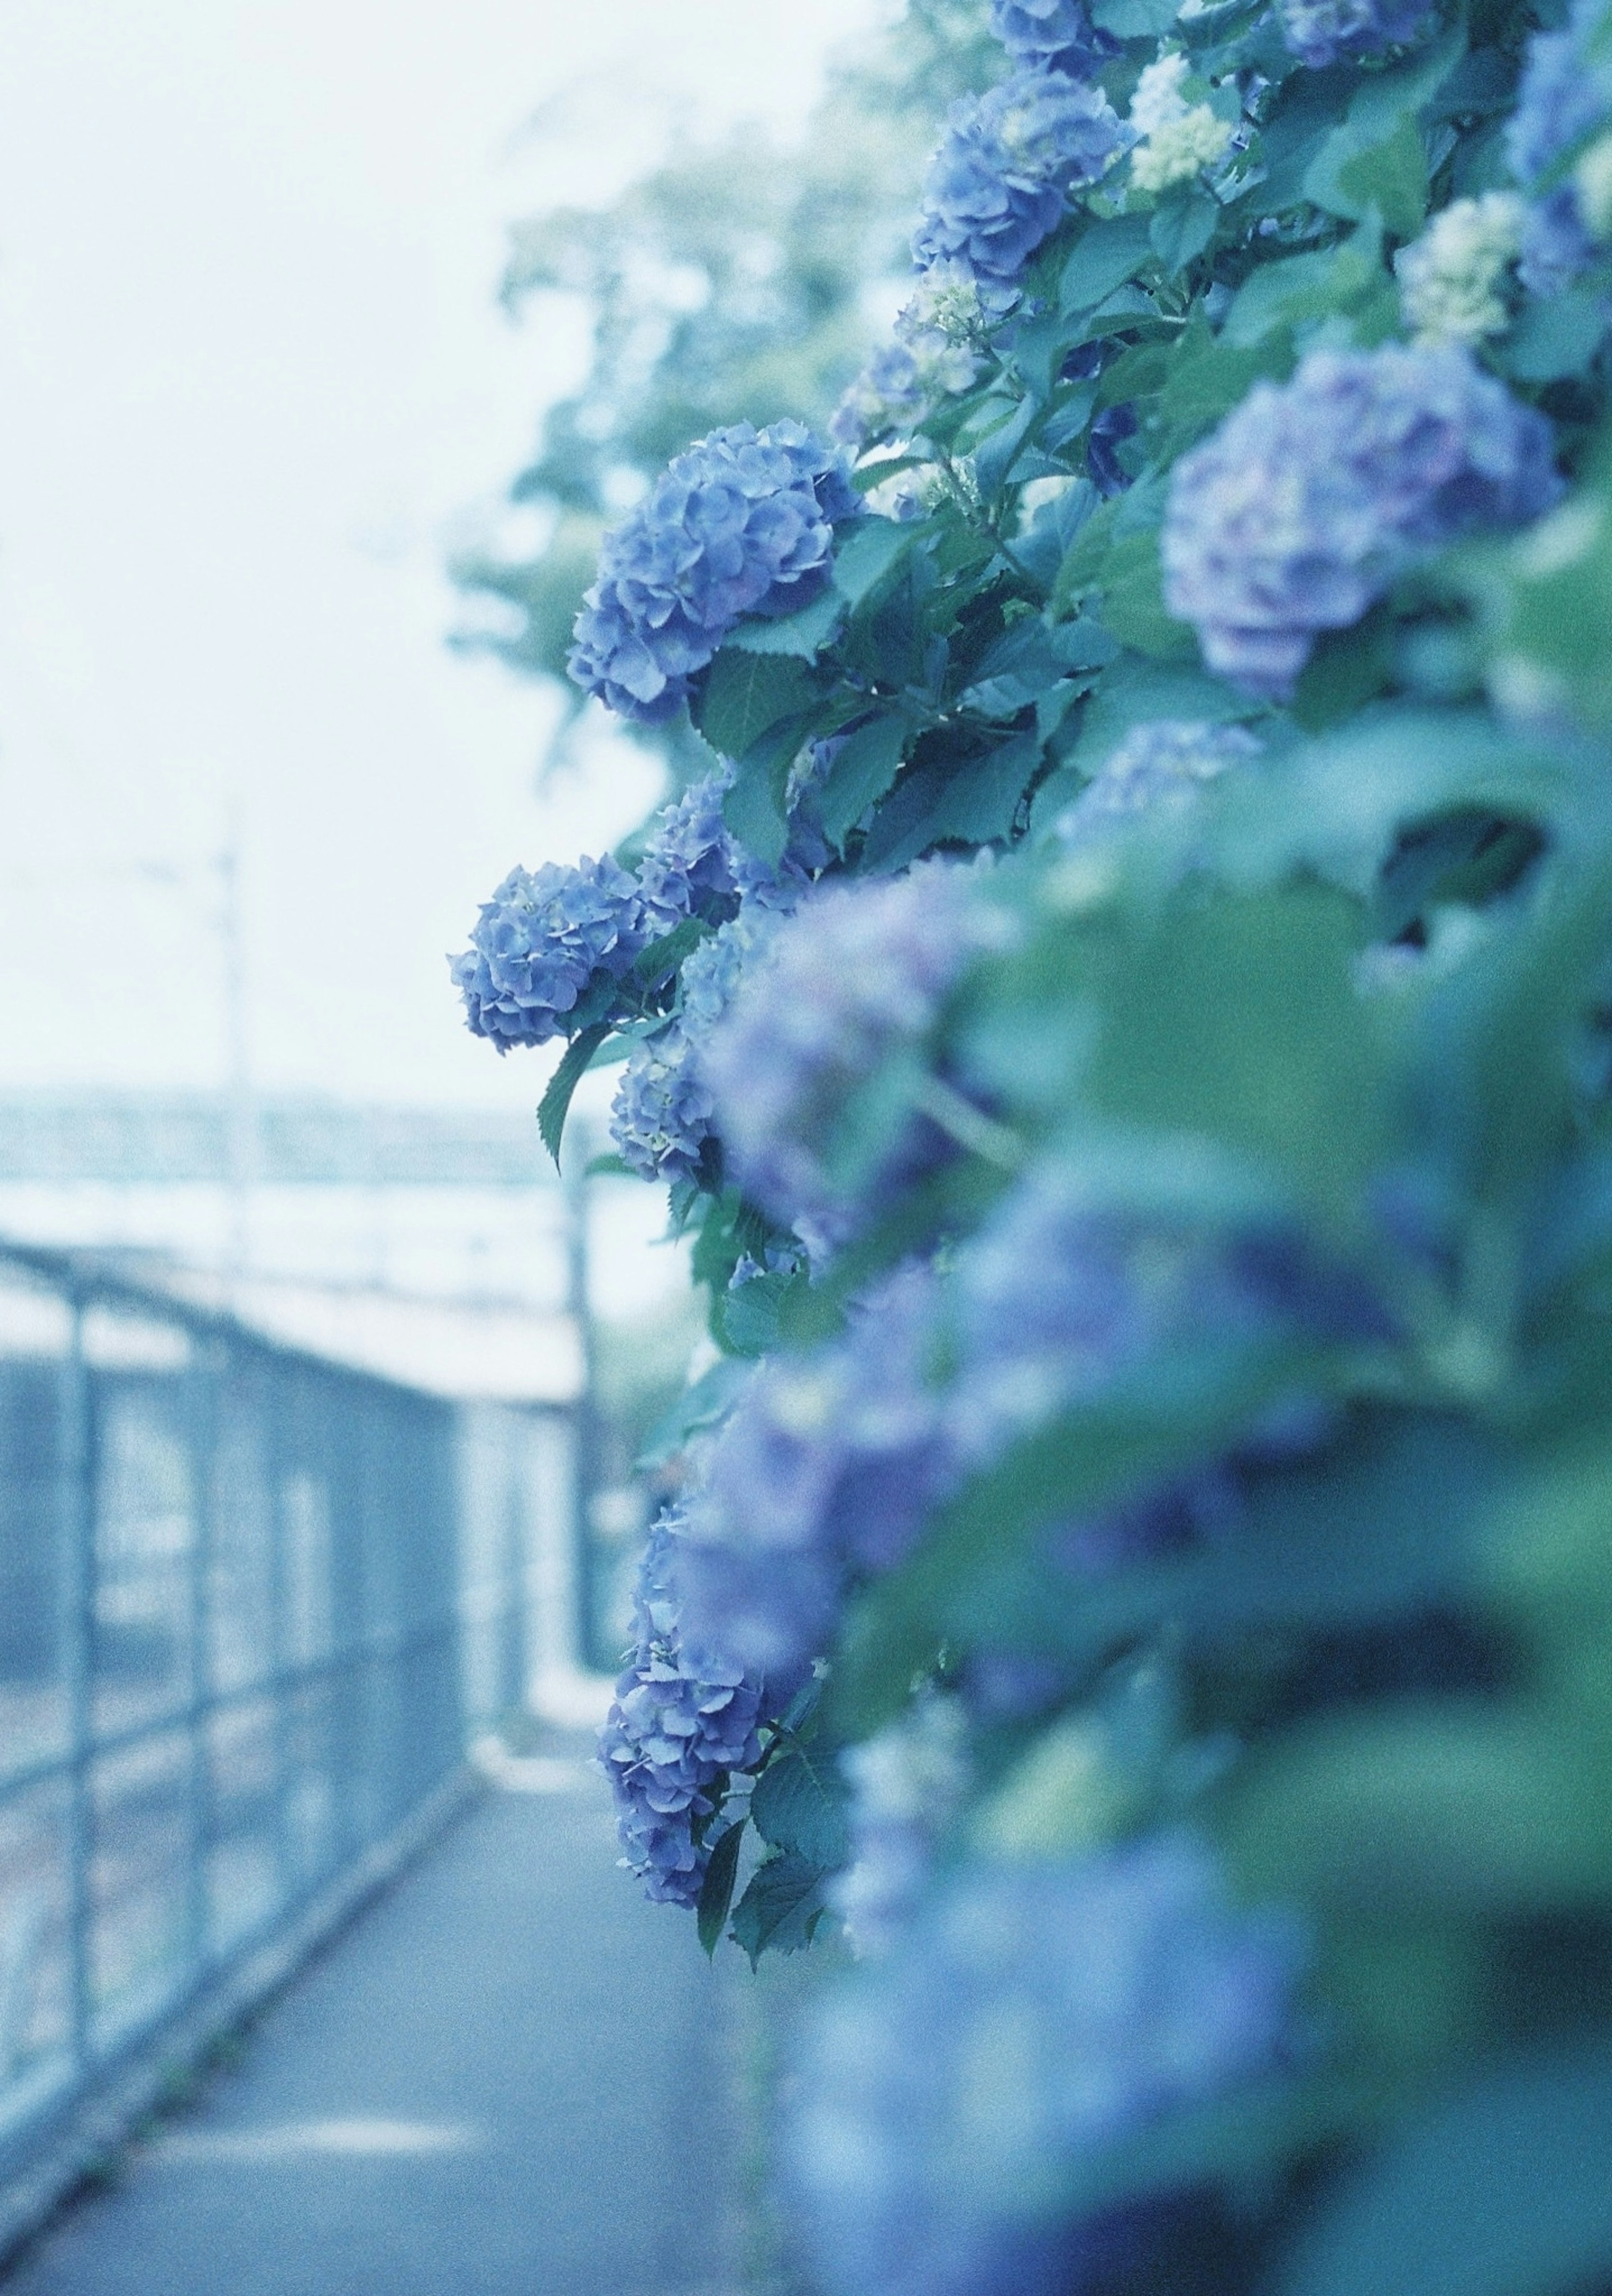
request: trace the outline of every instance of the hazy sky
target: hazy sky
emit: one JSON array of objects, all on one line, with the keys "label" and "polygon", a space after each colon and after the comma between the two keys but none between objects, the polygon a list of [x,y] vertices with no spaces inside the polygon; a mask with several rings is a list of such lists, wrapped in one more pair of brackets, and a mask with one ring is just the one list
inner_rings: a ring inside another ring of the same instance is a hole
[{"label": "hazy sky", "polygon": [[[607,845],[643,811],[654,781],[635,758],[596,751],[588,772],[535,797],[532,774],[552,713],[539,690],[442,646],[456,608],[440,570],[445,551],[527,457],[541,399],[576,377],[581,342],[563,316],[513,327],[494,304],[506,223],[556,197],[598,196],[654,158],[670,110],[687,102],[710,127],[744,115],[798,127],[833,45],[886,12],[882,0],[612,0],[607,7],[522,0],[0,0],[0,1088],[66,1083],[213,1084],[224,1040],[216,873],[233,808],[241,822],[254,1068],[262,1084],[377,1097],[531,1103],[541,1070],[471,1040],[459,1025],[442,964],[506,868]],[[580,129],[533,128],[537,107],[581,82]]]}]

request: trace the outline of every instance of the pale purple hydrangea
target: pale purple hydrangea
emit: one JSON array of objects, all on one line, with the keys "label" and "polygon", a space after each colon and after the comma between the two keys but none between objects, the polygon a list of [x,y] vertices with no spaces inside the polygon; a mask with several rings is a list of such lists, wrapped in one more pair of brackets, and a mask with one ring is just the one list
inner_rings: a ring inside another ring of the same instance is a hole
[{"label": "pale purple hydrangea", "polygon": [[697,1645],[683,1632],[678,1578],[683,1518],[670,1510],[654,1527],[640,1565],[633,1604],[636,1646],[600,1738],[600,1759],[613,1786],[625,1864],[643,1882],[651,1899],[687,1906],[697,1902],[710,1853],[703,1833],[728,1774],[755,1767],[762,1752],[757,1726],[762,1705],[760,1685],[721,1653]]},{"label": "pale purple hydrangea", "polygon": [[633,1049],[613,1103],[611,1129],[614,1146],[631,1168],[646,1178],[694,1179],[703,1171],[706,1143],[714,1130],[714,1098],[700,1070],[699,1053],[730,1002],[745,963],[768,943],[783,909],[772,907],[763,893],[745,901],[738,914],[690,952],[681,968],[679,1012],[664,1028]]},{"label": "pale purple hydrangea", "polygon": [[1034,70],[1058,70],[1077,78],[1088,77],[1103,56],[1114,52],[1118,44],[1095,30],[1080,0],[991,0],[990,30],[1016,66]]},{"label": "pale purple hydrangea", "polygon": [[547,863],[533,873],[517,866],[481,907],[470,949],[449,960],[452,980],[462,993],[471,1031],[491,1040],[501,1054],[515,1045],[538,1046],[573,1030],[577,1009],[588,998],[589,1018],[603,1018],[590,1008],[629,972],[646,936],[639,886],[609,857],[568,868]]},{"label": "pale purple hydrangea", "polygon": [[846,1866],[833,1879],[826,1894],[858,1957],[880,1956],[892,1949],[917,1911],[931,1876],[937,1842],[953,1818],[968,1787],[967,1714],[961,1698],[925,1688],[895,1723],[841,1755],[841,1768],[851,1790],[846,1812],[850,1854]]},{"label": "pale purple hydrangea", "polygon": [[940,1892],[898,1950],[845,1980],[817,2008],[804,2033],[786,2130],[788,2177],[827,2296],[1075,2296],[1116,2265],[1142,2259],[1147,2212],[1072,2223],[1058,2206],[1061,2179],[1176,2110],[1189,2110],[1303,2058],[1295,1988],[1305,1957],[1303,1932],[1285,1913],[1235,1909],[1211,1853],[1192,1836],[1172,1833],[1066,1859],[962,1867]]},{"label": "pale purple hydrangea", "polygon": [[1514,178],[1534,196],[1526,222],[1519,275],[1529,291],[1546,297],[1559,293],[1590,265],[1596,246],[1581,211],[1578,190],[1570,172],[1563,181],[1542,185],[1544,178],[1612,114],[1612,60],[1595,53],[1594,38],[1605,14],[1599,0],[1575,0],[1564,30],[1535,34],[1529,43],[1515,108],[1505,131],[1506,154]]},{"label": "pale purple hydrangea", "polygon": [[723,800],[734,778],[731,764],[727,764],[698,781],[661,814],[637,871],[646,922],[654,934],[668,933],[690,916],[723,918],[731,914],[739,896],[734,871],[737,849],[723,819]]},{"label": "pale purple hydrangea", "polygon": [[1175,618],[1196,625],[1207,666],[1252,692],[1286,700],[1321,632],[1350,627],[1417,557],[1473,530],[1512,527],[1542,514],[1560,495],[1549,422],[1480,370],[1462,348],[1386,345],[1367,352],[1312,351],[1287,384],[1261,382],[1211,436],[1180,459],[1172,472],[1161,544],[1166,604]]},{"label": "pale purple hydrangea", "polygon": [[1214,726],[1202,721],[1152,720],[1131,728],[1073,804],[1056,820],[1055,833],[1065,845],[1081,845],[1103,833],[1115,823],[1144,813],[1157,816],[1189,808],[1205,786],[1231,767],[1260,755],[1262,744],[1242,726]]},{"label": "pale purple hydrangea", "polygon": [[827,579],[835,524],[859,509],[838,455],[794,422],[782,421],[759,432],[748,422],[719,430],[677,456],[628,518],[604,538],[598,577],[579,615],[569,668],[573,680],[621,714],[650,724],[674,714],[732,628],[744,616],[787,614],[809,603]]},{"label": "pale purple hydrangea", "polygon": [[775,937],[766,962],[753,968],[702,1056],[730,1168],[756,1203],[785,1226],[804,1220],[827,1241],[844,1234],[882,1194],[907,1182],[947,1148],[943,1136],[919,1117],[889,1146],[876,1172],[859,1173],[851,1184],[830,1167],[831,1136],[849,1101],[886,1062],[923,1043],[966,966],[983,949],[1000,944],[1007,929],[1002,914],[981,897],[974,870],[932,862],[897,880],[863,880],[816,891]]},{"label": "pale purple hydrangea", "polygon": [[1377,55],[1420,37],[1437,13],[1438,0],[1279,0],[1279,12],[1286,45],[1306,67],[1322,69],[1347,60]]},{"label": "pale purple hydrangea", "polygon": [[889,1278],[857,1312],[843,1339],[806,1355],[776,1357],[753,1376],[707,1456],[701,1494],[692,1504],[681,1565],[686,1615],[705,1644],[728,1652],[781,1701],[794,1693],[829,1644],[848,1576],[887,1570],[906,1554],[956,1472],[940,1396],[926,1374],[935,1311],[935,1280],[925,1270],[908,1268]]},{"label": "pale purple hydrangea", "polygon": [[924,212],[912,248],[920,272],[937,266],[958,266],[978,280],[1010,286],[1067,210],[1071,193],[1100,178],[1126,146],[1130,135],[1100,88],[1059,72],[1021,71],[980,97],[966,97],[953,106],[944,138],[930,164],[924,185]]}]

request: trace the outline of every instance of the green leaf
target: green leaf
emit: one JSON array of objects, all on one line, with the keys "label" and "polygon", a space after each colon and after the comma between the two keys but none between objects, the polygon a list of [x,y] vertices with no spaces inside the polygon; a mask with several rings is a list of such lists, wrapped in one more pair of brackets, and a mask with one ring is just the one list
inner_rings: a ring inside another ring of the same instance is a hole
[{"label": "green leaf", "polygon": [[939,843],[953,841],[976,846],[1009,840],[1015,831],[1020,803],[1040,760],[1039,735],[1025,732],[962,764],[951,759],[916,767],[881,810],[871,829],[863,857],[865,865],[887,871],[900,868]]},{"label": "green leaf", "polygon": [[781,720],[805,711],[818,696],[818,689],[803,662],[794,658],[757,654],[725,647],[714,659],[693,705],[694,719],[701,734],[720,755],[736,759],[743,758],[766,732]]},{"label": "green leaf", "polygon": [[752,1374],[752,1363],[736,1357],[727,1357],[715,1364],[686,1390],[654,1426],[633,1465],[636,1472],[650,1473],[665,1465],[686,1447],[692,1435],[719,1424]]},{"label": "green leaf", "polygon": [[704,920],[696,916],[686,918],[672,931],[646,944],[634,960],[633,978],[646,989],[655,988],[669,978],[711,929]]},{"label": "green leaf", "polygon": [[1381,226],[1374,219],[1337,248],[1271,262],[1255,270],[1238,291],[1223,323],[1219,340],[1229,348],[1246,349],[1262,344],[1279,329],[1298,327],[1357,308],[1380,287],[1393,288],[1381,266]]},{"label": "green leaf", "polygon": [[1390,233],[1403,241],[1416,235],[1427,213],[1428,175],[1421,131],[1413,118],[1405,118],[1384,142],[1363,149],[1349,148],[1353,140],[1345,130],[1342,144],[1325,148],[1305,177],[1306,193],[1315,203],[1347,218],[1361,221],[1375,209]]},{"label": "green leaf", "polygon": [[697,1935],[708,1958],[712,1957],[726,1927],[736,1882],[738,1860],[745,1822],[743,1818],[725,1830],[712,1848],[702,1887],[697,1907]]},{"label": "green leaf", "polygon": [[1197,640],[1192,628],[1172,619],[1164,606],[1156,529],[1116,539],[1106,556],[1102,571],[1100,617],[1104,627],[1117,639],[1152,659],[1167,661],[1192,660],[1197,653]]},{"label": "green leaf", "polygon": [[918,540],[932,532],[931,521],[899,522],[869,517],[852,527],[845,542],[836,551],[832,571],[833,587],[852,608],[859,606],[911,551]]},{"label": "green leaf", "polygon": [[1240,349],[1213,340],[1187,350],[1172,365],[1159,396],[1156,413],[1164,434],[1161,451],[1171,459],[1238,406],[1258,379],[1281,379],[1290,365],[1285,346],[1266,342]]},{"label": "green leaf", "polygon": [[596,1052],[612,1032],[610,1022],[599,1022],[583,1029],[568,1046],[555,1070],[539,1104],[537,1117],[540,1138],[558,1168],[564,1122],[575,1089]]},{"label": "green leaf", "polygon": [[723,797],[723,821],[747,850],[768,866],[777,865],[789,840],[786,797],[790,771],[802,744],[817,724],[817,713],[810,711],[781,718],[769,727],[737,759],[734,782]]},{"label": "green leaf", "polygon": [[741,622],[725,641],[727,646],[756,655],[788,655],[813,662],[820,650],[834,640],[843,625],[845,610],[844,599],[831,586],[827,586],[806,606],[787,616],[776,619],[753,618]]},{"label": "green leaf", "polygon": [[731,1935],[757,1968],[762,1951],[794,1952],[810,1943],[824,1909],[822,1885],[826,1877],[818,1868],[793,1852],[782,1851],[770,1857],[757,1868],[732,1916]]},{"label": "green leaf", "polygon": [[1277,2296],[1541,2296],[1601,2285],[1612,2269],[1612,2046],[1600,2039],[1513,2062],[1425,2114],[1321,2200],[1275,2283]]},{"label": "green leaf", "polygon": [[1139,213],[1090,225],[1076,243],[1064,267],[1059,286],[1059,307],[1065,316],[1094,308],[1116,289],[1131,281],[1151,252],[1150,218]]},{"label": "green leaf", "polygon": [[1153,214],[1149,233],[1150,244],[1170,275],[1176,275],[1205,249],[1213,236],[1220,212],[1217,201],[1206,193],[1196,191],[1164,201]]},{"label": "green leaf", "polygon": [[868,808],[885,794],[899,770],[911,729],[907,720],[895,712],[872,718],[852,731],[834,757],[815,803],[824,836],[843,854],[847,838]]},{"label": "green leaf", "polygon": [[1091,11],[1092,20],[1101,29],[1122,39],[1161,37],[1174,27],[1180,0],[1096,0]]},{"label": "green leaf", "polygon": [[1513,378],[1526,382],[1542,383],[1582,375],[1591,365],[1608,331],[1602,295],[1582,287],[1543,300],[1529,300],[1497,351],[1497,363]]},{"label": "green leaf", "polygon": [[793,1852],[818,1870],[833,1870],[843,1865],[850,1852],[844,1807],[846,1794],[830,1749],[824,1744],[797,1741],[783,1743],[759,1775],[752,1795],[751,1815],[762,1838],[777,1849]]}]

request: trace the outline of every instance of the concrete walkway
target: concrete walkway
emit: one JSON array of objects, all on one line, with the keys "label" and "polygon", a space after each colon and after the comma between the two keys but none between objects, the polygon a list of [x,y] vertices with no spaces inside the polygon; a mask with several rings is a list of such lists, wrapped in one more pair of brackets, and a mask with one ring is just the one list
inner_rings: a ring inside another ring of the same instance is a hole
[{"label": "concrete walkway", "polygon": [[210,2079],[198,2105],[132,2152],[118,2185],[78,2204],[27,2252],[4,2282],[5,2296],[694,2296],[731,2290],[737,2274],[727,1992],[698,1951],[690,1921],[645,1903],[619,1870],[602,1784],[577,1764],[548,1767],[558,1792],[496,1794],[479,1805],[304,1972],[253,2030],[238,2069]]}]

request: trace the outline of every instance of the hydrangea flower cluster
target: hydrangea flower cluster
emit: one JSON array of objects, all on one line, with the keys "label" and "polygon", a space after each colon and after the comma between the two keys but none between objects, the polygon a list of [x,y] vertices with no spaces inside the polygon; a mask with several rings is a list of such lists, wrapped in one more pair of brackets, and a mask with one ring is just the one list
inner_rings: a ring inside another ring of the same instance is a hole
[{"label": "hydrangea flower cluster", "polygon": [[869,439],[915,430],[937,400],[968,390],[979,370],[979,358],[964,344],[954,342],[937,329],[915,331],[880,349],[843,393],[829,424],[831,435],[839,442],[856,449]]},{"label": "hydrangea flower cluster", "polygon": [[[1506,156],[1515,180],[1533,196],[1525,226],[1519,275],[1529,292],[1546,297],[1559,293],[1587,267],[1594,256],[1596,233],[1586,215],[1576,170],[1559,181],[1545,181],[1612,113],[1612,58],[1602,58],[1596,37],[1604,14],[1598,0],[1575,0],[1565,29],[1534,35],[1530,41],[1514,111],[1505,129]],[[1592,153],[1585,152],[1592,184],[1596,181]]]},{"label": "hydrangea flower cluster", "polygon": [[655,934],[669,932],[692,915],[708,918],[729,914],[739,895],[736,874],[740,852],[726,826],[722,808],[724,795],[732,783],[732,767],[727,764],[697,782],[662,813],[642,857],[637,873],[645,917]]},{"label": "hydrangea flower cluster", "polygon": [[835,525],[859,509],[838,455],[796,422],[782,421],[759,432],[748,422],[720,430],[673,459],[641,504],[604,540],[598,576],[579,615],[569,667],[572,679],[619,713],[644,723],[661,723],[675,712],[738,619],[747,615],[778,616],[805,605],[827,580]]},{"label": "hydrangea flower cluster", "polygon": [[1172,472],[1161,543],[1166,605],[1175,617],[1196,625],[1207,666],[1254,693],[1287,699],[1320,632],[1349,627],[1417,556],[1472,529],[1516,526],[1542,513],[1559,495],[1549,422],[1517,402],[1460,348],[1387,345],[1365,352],[1312,351],[1287,384],[1259,383],[1209,438],[1179,459]]},{"label": "hydrangea flower cluster", "polygon": [[1204,785],[1233,766],[1260,754],[1262,744],[1244,727],[1169,719],[1147,721],[1131,730],[1078,798],[1055,822],[1054,833],[1067,845],[1082,844],[1112,824],[1142,812],[1177,811],[1191,804]]},{"label": "hydrangea flower cluster", "polygon": [[938,265],[961,266],[983,286],[1012,288],[1035,249],[1057,226],[1073,190],[1100,179],[1125,147],[1130,135],[1099,88],[1057,71],[1021,71],[980,97],[966,97],[952,107],[945,135],[925,177],[923,217],[913,242],[914,259],[921,272]]},{"label": "hydrangea flower cluster", "polygon": [[702,1493],[692,1505],[680,1571],[686,1614],[703,1644],[726,1652],[783,1702],[800,1686],[829,1639],[848,1572],[887,1570],[907,1552],[956,1472],[939,1395],[926,1375],[935,1323],[935,1280],[924,1270],[908,1268],[888,1280],[865,1303],[841,1340],[808,1356],[776,1357],[753,1376],[708,1455]]},{"label": "hydrangea flower cluster", "polygon": [[579,1003],[602,982],[619,982],[629,972],[646,939],[645,911],[639,887],[614,861],[607,857],[566,868],[546,863],[534,873],[517,866],[482,906],[469,950],[450,960],[451,977],[462,994],[471,1032],[490,1039],[501,1054],[515,1045],[538,1046],[571,1030]]},{"label": "hydrangea flower cluster", "polygon": [[1189,73],[1188,57],[1179,52],[1162,56],[1143,70],[1130,107],[1129,124],[1138,140],[1131,159],[1131,179],[1138,191],[1156,194],[1188,181],[1223,159],[1233,143],[1233,125],[1221,119],[1206,101],[1189,104],[1181,91]]},{"label": "hydrangea flower cluster", "polygon": [[990,30],[1016,66],[1032,70],[1059,70],[1077,78],[1087,76],[1113,45],[1094,29],[1080,0],[991,0]]},{"label": "hydrangea flower cluster", "polygon": [[1131,2223],[1068,2225],[1057,2216],[1059,2176],[1175,2110],[1210,2101],[1298,2054],[1295,1988],[1305,1957],[1301,1932],[1281,1914],[1233,1910],[1212,1857],[1193,1837],[1177,1834],[1139,1841],[1077,1858],[964,1867],[926,1910],[898,1956],[873,1963],[822,2004],[808,2029],[788,2136],[794,2189],[822,2282],[836,2296],[1057,2296],[1118,2261],[1144,2228]]},{"label": "hydrangea flower cluster", "polygon": [[865,1742],[846,1749],[840,1762],[851,1791],[848,1814],[851,1860],[829,1884],[828,1899],[859,1958],[881,1955],[891,1949],[917,1911],[929,1877],[934,1847],[965,1794],[970,1777],[964,1705],[958,1697],[926,1689],[899,1720]]},{"label": "hydrangea flower cluster", "polygon": [[1457,201],[1435,217],[1419,239],[1398,250],[1394,258],[1402,319],[1418,342],[1476,344],[1507,329],[1510,316],[1501,291],[1507,271],[1521,252],[1525,219],[1523,204],[1514,194],[1494,192]]},{"label": "hydrangea flower cluster", "polygon": [[1291,53],[1311,69],[1323,69],[1348,60],[1376,55],[1419,37],[1435,13],[1439,0],[1280,0],[1280,16],[1285,40]]},{"label": "hydrangea flower cluster", "polygon": [[688,955],[682,965],[680,1014],[632,1051],[613,1103],[611,1129],[614,1145],[629,1166],[646,1178],[693,1179],[699,1171],[705,1143],[714,1130],[714,1100],[700,1070],[700,1051],[729,1004],[744,966],[769,939],[782,912],[759,898],[744,903],[739,914]]},{"label": "hydrangea flower cluster", "polygon": [[[784,1225],[808,1223],[827,1244],[847,1234],[853,1211],[846,1186],[829,1170],[828,1136],[849,1098],[892,1057],[922,1042],[969,960],[980,950],[1000,942],[1007,929],[1002,914],[980,898],[974,871],[932,862],[895,881],[867,880],[819,891],[806,901],[772,942],[767,961],[746,974],[728,1017],[713,1034],[702,1059],[731,1168],[755,1202]],[[945,1147],[941,1136],[923,1119],[912,1128],[877,1174],[859,1175],[854,1193],[863,1210],[876,1203],[881,1191],[912,1177]]]},{"label": "hydrangea flower cluster", "polygon": [[637,1643],[630,1665],[623,1673],[600,1741],[600,1759],[612,1783],[626,1866],[643,1881],[647,1895],[656,1901],[691,1906],[697,1902],[710,1851],[701,1833],[728,1773],[755,1767],[761,1751],[757,1725],[762,1712],[760,1685],[726,1659],[692,1645],[683,1633],[677,1580],[684,1519],[675,1511],[663,1514],[652,1531],[638,1573],[633,1613]]}]

